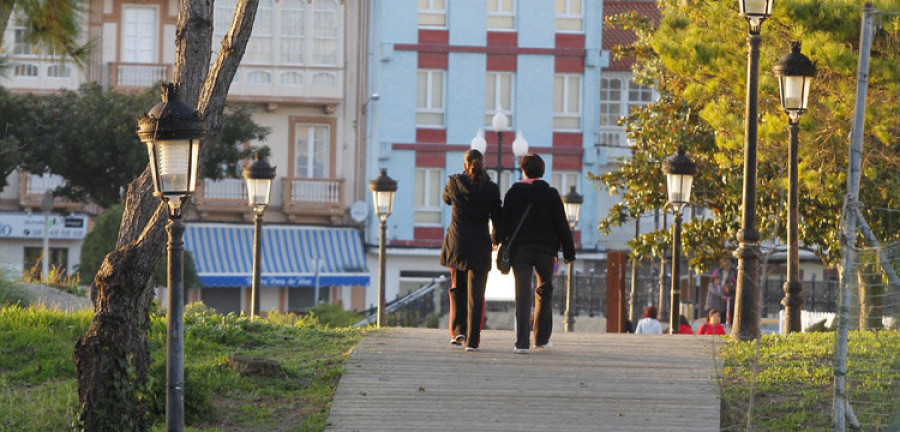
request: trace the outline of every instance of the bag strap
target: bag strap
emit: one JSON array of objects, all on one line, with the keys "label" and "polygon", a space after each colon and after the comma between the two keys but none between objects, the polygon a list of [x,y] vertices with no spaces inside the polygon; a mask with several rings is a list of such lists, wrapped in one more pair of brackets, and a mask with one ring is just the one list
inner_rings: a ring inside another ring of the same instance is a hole
[{"label": "bag strap", "polygon": [[508,242],[508,246],[512,247],[511,246],[521,227],[532,205],[532,203],[529,203],[526,209],[518,223],[515,230],[510,238]]}]

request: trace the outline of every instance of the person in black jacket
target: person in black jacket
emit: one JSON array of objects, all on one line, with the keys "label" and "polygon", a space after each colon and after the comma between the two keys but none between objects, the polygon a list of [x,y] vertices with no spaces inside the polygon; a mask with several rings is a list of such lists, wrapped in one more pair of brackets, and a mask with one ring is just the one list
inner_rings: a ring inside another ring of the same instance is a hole
[{"label": "person in black jacket", "polygon": [[463,167],[465,172],[450,176],[443,193],[443,201],[452,207],[452,217],[443,242],[440,261],[442,265],[452,269],[452,285],[450,289],[450,319],[451,343],[458,344],[465,343],[467,352],[479,349],[487,275],[491,267],[491,246],[498,244],[499,237],[490,235],[487,220],[491,219],[495,227],[499,225],[501,206],[499,188],[488,176],[484,169],[483,156],[480,151],[472,149],[465,153]]},{"label": "person in black jacket", "polygon": [[[532,295],[534,291],[534,348],[549,348],[552,329],[552,278],[555,259],[561,247],[566,264],[575,260],[574,242],[559,192],[542,179],[545,169],[544,161],[538,154],[528,153],[519,160],[524,179],[514,184],[505,195],[504,200],[500,233],[505,244],[509,244],[509,240],[521,220],[521,227],[510,245],[511,265],[515,278],[516,314],[516,336],[515,353],[523,354],[529,352],[529,328],[532,306]],[[537,288],[532,292],[532,273],[537,273]]]}]

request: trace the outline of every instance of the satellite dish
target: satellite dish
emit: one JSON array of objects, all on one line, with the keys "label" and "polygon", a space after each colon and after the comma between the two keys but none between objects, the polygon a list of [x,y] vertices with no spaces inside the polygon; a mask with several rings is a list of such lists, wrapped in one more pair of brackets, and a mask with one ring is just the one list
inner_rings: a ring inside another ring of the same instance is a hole
[{"label": "satellite dish", "polygon": [[358,223],[364,222],[367,216],[367,207],[365,202],[361,201],[356,201],[350,206],[349,210],[349,214],[352,220]]}]

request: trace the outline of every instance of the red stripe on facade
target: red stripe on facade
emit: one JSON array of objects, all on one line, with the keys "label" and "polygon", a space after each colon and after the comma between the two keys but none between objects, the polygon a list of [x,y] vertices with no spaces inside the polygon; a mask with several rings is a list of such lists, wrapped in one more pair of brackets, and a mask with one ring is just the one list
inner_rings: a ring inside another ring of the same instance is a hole
[{"label": "red stripe on facade", "polygon": [[432,30],[420,29],[418,35],[418,42],[425,44],[432,44],[449,45],[449,30]]},{"label": "red stripe on facade", "polygon": [[580,132],[553,132],[553,147],[576,147],[580,148],[582,146],[583,138],[583,134]]},{"label": "red stripe on facade", "polygon": [[440,168],[446,167],[446,156],[445,152],[439,151],[432,151],[418,150],[415,154],[415,167]]},{"label": "red stripe on facade", "polygon": [[557,56],[555,59],[555,65],[554,69],[556,73],[577,73],[579,74],[584,73],[584,56]]},{"label": "red stripe on facade", "polygon": [[[416,131],[416,139],[417,143],[446,143],[446,129],[438,129],[418,128]],[[418,147],[414,149],[419,149]]]},{"label": "red stripe on facade", "polygon": [[416,151],[421,150],[431,151],[452,152],[466,151],[470,148],[469,144],[462,145],[462,144],[449,145],[441,144],[435,144],[421,143],[417,144],[409,143],[393,143],[391,147],[392,150],[412,150]]},{"label": "red stripe on facade", "polygon": [[558,48],[585,48],[585,34],[579,34],[557,33],[555,36],[555,46]]},{"label": "red stripe on facade", "polygon": [[552,165],[554,170],[576,171],[580,171],[582,166],[582,154],[574,155],[569,154],[567,155],[554,155]]},{"label": "red stripe on facade", "polygon": [[418,68],[427,69],[448,69],[448,53],[419,52],[418,55]]},{"label": "red stripe on facade", "polygon": [[517,69],[517,55],[495,54],[487,54],[486,65],[487,70],[492,71],[506,71],[515,72]]},{"label": "red stripe on facade", "polygon": [[487,32],[487,46],[517,46],[517,32]]},{"label": "red stripe on facade", "polygon": [[420,52],[447,53],[451,52],[472,53],[502,54],[521,55],[525,54],[534,55],[553,55],[576,56],[584,56],[586,52],[585,48],[534,48],[507,46],[473,46],[451,45],[429,44],[395,44],[393,49],[401,51],[415,51]]},{"label": "red stripe on facade", "polygon": [[573,234],[573,238],[575,245],[576,250],[581,249],[581,232],[580,230],[576,230],[571,234]]}]

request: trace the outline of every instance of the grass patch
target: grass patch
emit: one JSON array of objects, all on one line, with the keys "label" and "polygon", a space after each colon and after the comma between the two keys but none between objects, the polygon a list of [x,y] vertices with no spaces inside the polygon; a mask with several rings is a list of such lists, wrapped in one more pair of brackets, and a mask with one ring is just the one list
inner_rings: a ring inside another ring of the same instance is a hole
[{"label": "grass patch", "polygon": [[[188,306],[185,312],[185,414],[188,430],[200,432],[277,430],[286,431],[320,431],[324,428],[335,386],[344,369],[344,363],[351,349],[367,330],[329,326],[319,321],[314,314],[288,317],[285,313],[274,317],[285,323],[274,323],[264,318],[252,322],[245,316],[221,315],[199,304]],[[92,310],[69,313],[35,307],[5,306],[0,311],[0,334],[4,334],[4,343],[0,345],[0,431],[55,431],[70,430],[77,411],[77,388],[72,352],[75,342],[87,329],[93,316]],[[150,391],[149,403],[156,431],[164,431],[166,331],[165,315],[152,315],[149,339],[151,352]],[[264,359],[275,365],[272,373],[241,373],[233,367],[230,359],[234,357]]]},{"label": "grass patch", "polygon": [[25,289],[4,278],[0,278],[0,307],[11,305],[27,306],[34,300],[32,295]]},{"label": "grass patch", "polygon": [[[760,339],[758,363],[756,359],[756,343],[730,340],[723,344],[720,353],[723,374],[721,423],[723,430],[747,430],[749,411],[754,431],[788,431],[831,430],[835,333],[796,333],[787,336],[777,335],[765,335]],[[900,371],[900,330],[854,331],[849,333],[848,352],[848,374],[847,378],[850,402],[865,430],[886,431],[898,426],[896,417],[899,409]],[[749,406],[754,370],[756,377],[753,407]]]}]

